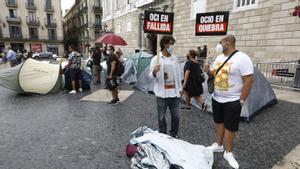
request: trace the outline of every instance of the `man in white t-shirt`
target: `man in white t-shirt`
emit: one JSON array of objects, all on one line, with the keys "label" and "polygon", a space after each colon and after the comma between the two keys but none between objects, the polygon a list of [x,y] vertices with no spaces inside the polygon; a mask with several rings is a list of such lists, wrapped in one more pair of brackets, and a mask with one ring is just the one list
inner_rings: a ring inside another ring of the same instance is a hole
[{"label": "man in white t-shirt", "polygon": [[[221,40],[220,44],[218,44],[216,48],[218,52],[223,52],[223,54],[219,55],[213,63],[209,72],[209,66],[206,64],[204,69],[215,76],[214,83],[215,87],[212,99],[212,106],[214,118],[214,122],[216,123],[216,142],[211,145],[212,146],[207,147],[214,152],[224,152],[223,144],[223,140],[225,139],[226,145],[226,149],[223,156],[233,168],[237,169],[239,166],[232,153],[233,149],[233,143],[235,134],[238,130],[241,111],[243,105],[246,99],[249,94],[253,81],[253,75],[254,71],[253,64],[248,55],[242,52],[236,50],[235,46],[236,38],[232,35],[228,35]],[[220,70],[216,75],[216,73],[219,68],[231,54],[232,56]]]},{"label": "man in white t-shirt", "polygon": [[173,53],[175,40],[172,36],[163,36],[160,42],[161,51],[159,54],[159,58],[156,56],[152,58],[150,66],[151,71],[149,76],[154,82],[154,92],[156,97],[158,118],[159,130],[160,134],[161,133],[167,134],[167,125],[165,117],[166,112],[168,107],[169,107],[171,114],[171,126],[170,135],[175,138],[179,137],[178,136],[179,122],[179,116],[178,112],[179,108],[179,100],[182,91],[181,76],[179,64],[177,58]]}]

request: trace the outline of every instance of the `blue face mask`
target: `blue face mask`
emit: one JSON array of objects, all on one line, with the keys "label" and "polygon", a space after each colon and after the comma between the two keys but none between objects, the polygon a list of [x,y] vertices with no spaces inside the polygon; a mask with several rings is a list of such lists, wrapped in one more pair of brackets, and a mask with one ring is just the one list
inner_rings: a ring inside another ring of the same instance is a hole
[{"label": "blue face mask", "polygon": [[174,51],[174,46],[172,45],[170,45],[168,49],[167,47],[167,50],[171,55]]}]

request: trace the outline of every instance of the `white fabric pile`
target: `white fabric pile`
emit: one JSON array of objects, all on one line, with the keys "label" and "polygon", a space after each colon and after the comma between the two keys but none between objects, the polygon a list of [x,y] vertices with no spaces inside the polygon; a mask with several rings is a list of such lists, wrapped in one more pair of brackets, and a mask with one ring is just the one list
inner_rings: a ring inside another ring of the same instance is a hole
[{"label": "white fabric pile", "polygon": [[143,127],[138,129],[131,134],[131,138],[130,143],[138,145],[138,153],[132,158],[132,162],[131,169],[144,169],[148,168],[159,169],[169,169],[171,165],[176,168],[191,169],[211,169],[213,164],[213,152],[205,147],[201,145],[194,145],[182,140],[176,139],[164,134],[162,134],[145,127]]}]

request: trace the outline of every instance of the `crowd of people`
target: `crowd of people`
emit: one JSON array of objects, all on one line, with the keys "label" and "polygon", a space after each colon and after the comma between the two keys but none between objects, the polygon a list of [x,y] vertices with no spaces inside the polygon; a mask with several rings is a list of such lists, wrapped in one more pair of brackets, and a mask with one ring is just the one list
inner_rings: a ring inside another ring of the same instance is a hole
[{"label": "crowd of people", "polygon": [[[182,84],[180,77],[180,69],[178,60],[174,52],[175,39],[171,36],[163,36],[160,42],[160,47],[161,51],[151,61],[149,77],[154,81],[154,91],[156,98],[158,124],[159,132],[167,135],[167,124],[165,116],[168,107],[171,115],[171,128],[169,132],[170,136],[177,138],[178,134],[180,120],[178,111],[179,109],[179,100],[184,93],[187,102],[184,109],[188,111],[191,109],[190,104],[190,98],[194,97],[200,104],[204,112],[207,107],[201,96],[203,92],[202,84],[204,81],[203,71],[214,77],[214,90],[212,96],[212,103],[213,117],[216,127],[216,141],[208,148],[215,152],[224,152],[223,156],[228,162],[231,167],[238,169],[239,165],[233,154],[233,144],[236,132],[238,131],[241,111],[245,101],[250,91],[253,81],[253,75],[254,71],[253,64],[248,55],[235,49],[236,38],[232,35],[228,35],[222,39],[215,49],[222,54],[217,57],[211,66],[206,62],[203,63],[204,67],[202,72],[197,56],[206,56],[206,52],[201,54],[202,50],[198,48],[198,55],[196,51],[190,50],[187,55],[188,60],[185,64],[184,69],[184,78]],[[224,142],[226,143],[224,148]]]},{"label": "crowd of people", "polygon": [[10,67],[13,67],[19,64],[28,58],[31,58],[33,54],[32,50],[31,52],[30,50],[28,53],[26,49],[22,49],[16,50],[16,52],[10,47],[8,47],[7,50],[6,50],[2,52],[1,53],[2,62],[6,63],[8,61],[10,63]]}]

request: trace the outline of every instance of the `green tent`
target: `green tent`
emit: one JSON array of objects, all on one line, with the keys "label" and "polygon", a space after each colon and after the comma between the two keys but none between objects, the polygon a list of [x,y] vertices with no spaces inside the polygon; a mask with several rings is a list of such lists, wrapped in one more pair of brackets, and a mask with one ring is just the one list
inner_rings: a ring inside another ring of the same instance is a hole
[{"label": "green tent", "polygon": [[138,52],[140,53],[136,53],[129,56],[128,59],[131,59],[133,62],[137,71],[137,79],[145,69],[150,65],[152,57],[154,56],[145,52]]},{"label": "green tent", "polygon": [[21,64],[15,67],[9,69],[1,70],[0,73],[0,85],[8,89],[15,91],[19,93],[36,93],[40,94],[55,93],[59,92],[62,88],[61,81],[60,68],[60,64],[51,64],[48,62],[34,60],[29,58]]}]

